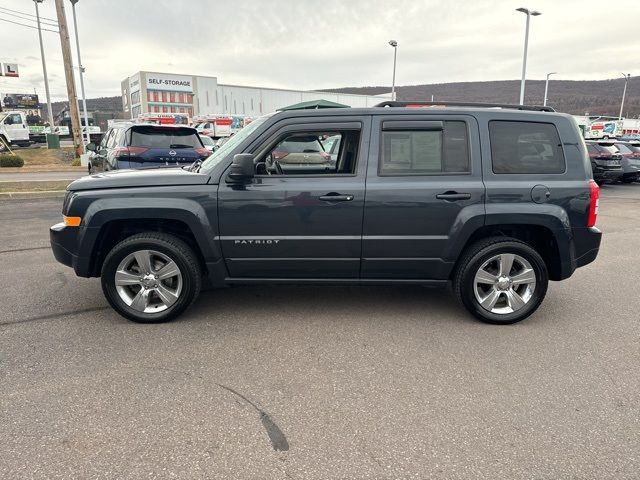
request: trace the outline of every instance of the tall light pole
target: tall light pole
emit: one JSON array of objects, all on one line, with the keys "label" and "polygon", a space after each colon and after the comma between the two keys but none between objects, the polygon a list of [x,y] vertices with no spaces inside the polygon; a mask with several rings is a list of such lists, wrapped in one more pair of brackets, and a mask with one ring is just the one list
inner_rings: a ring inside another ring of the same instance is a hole
[{"label": "tall light pole", "polygon": [[543,106],[547,106],[548,94],[549,77],[552,75],[557,74],[557,72],[551,72],[546,75],[545,89],[544,94]]},{"label": "tall light pole", "polygon": [[392,101],[396,101],[395,86],[396,64],[397,56],[397,49],[398,45],[397,41],[393,40],[391,40],[387,43],[394,48],[394,58],[393,67],[392,88]]},{"label": "tall light pole", "polygon": [[627,86],[628,83],[631,77],[631,74],[626,74],[625,76],[624,72],[622,75],[625,79],[625,84],[624,86],[622,100],[619,115],[619,120],[623,119],[622,118],[624,103],[626,94]]},{"label": "tall light pole", "polygon": [[43,2],[45,0],[34,0],[36,13],[40,47],[42,63],[46,97],[48,114],[48,118],[49,126],[52,133],[54,123],[53,119],[52,106],[51,102],[45,57],[42,38],[41,26],[40,21],[38,4]]},{"label": "tall light pole", "polygon": [[85,124],[86,144],[90,143],[90,139],[87,109],[85,91],[83,77],[84,72],[84,68],[82,65],[80,50],[79,39],[78,27],[77,26],[76,9],[75,7],[79,0],[70,0],[72,4],[72,12],[74,27],[77,51],[78,63],[81,91],[83,106],[83,111]]},{"label": "tall light pole", "polygon": [[522,73],[520,95],[520,105],[524,104],[525,83],[526,73],[526,68],[528,48],[529,27],[530,23],[530,16],[538,16],[542,14],[537,11],[521,7],[515,10],[524,13],[527,15],[526,24],[524,46]]}]

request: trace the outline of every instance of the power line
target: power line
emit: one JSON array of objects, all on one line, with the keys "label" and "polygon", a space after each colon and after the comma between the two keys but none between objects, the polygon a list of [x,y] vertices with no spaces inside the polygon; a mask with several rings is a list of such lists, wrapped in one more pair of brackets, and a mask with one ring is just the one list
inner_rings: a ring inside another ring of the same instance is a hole
[{"label": "power line", "polygon": [[[2,21],[26,27],[34,29],[39,29],[35,26],[33,26],[25,24],[2,18],[0,18],[0,21]],[[41,28],[42,31],[46,31],[55,33],[59,33],[58,31],[49,29]]]},{"label": "power line", "polygon": [[[22,12],[4,7],[0,7],[0,10],[4,10],[25,16],[36,18],[37,18],[37,16],[32,14]],[[57,24],[57,20],[45,17],[40,17],[41,21],[49,21],[53,22]]]},{"label": "power line", "polygon": [[[15,17],[19,19],[24,21],[28,21],[37,22],[37,18],[35,19],[22,17],[22,16],[12,13],[3,11],[2,7],[0,7],[0,14],[3,14]],[[57,22],[51,22],[43,21],[41,18],[41,23],[46,26],[58,27],[56,26],[58,26]]]}]

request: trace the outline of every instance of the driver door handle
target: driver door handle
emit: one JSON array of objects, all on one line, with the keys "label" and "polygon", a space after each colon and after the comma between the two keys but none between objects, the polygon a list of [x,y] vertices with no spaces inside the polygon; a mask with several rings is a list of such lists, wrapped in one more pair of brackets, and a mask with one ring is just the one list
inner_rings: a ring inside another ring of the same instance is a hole
[{"label": "driver door handle", "polygon": [[323,201],[334,202],[351,201],[355,198],[354,197],[353,195],[345,195],[333,192],[330,192],[330,193],[323,195],[319,197],[319,200]]},{"label": "driver door handle", "polygon": [[453,191],[448,191],[443,193],[435,195],[437,199],[439,199],[448,201],[467,200],[471,198],[471,193],[460,193]]}]

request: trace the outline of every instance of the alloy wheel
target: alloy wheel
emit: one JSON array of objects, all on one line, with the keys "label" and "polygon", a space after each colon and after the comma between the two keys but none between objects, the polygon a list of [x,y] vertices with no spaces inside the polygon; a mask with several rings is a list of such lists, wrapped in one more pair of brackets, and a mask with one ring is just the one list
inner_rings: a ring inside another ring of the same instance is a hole
[{"label": "alloy wheel", "polygon": [[474,290],[475,298],[483,309],[495,314],[508,314],[519,311],[526,306],[532,298],[536,287],[536,274],[530,263],[520,255],[509,253],[502,253],[492,257],[483,263],[477,271],[474,278]]},{"label": "alloy wheel", "polygon": [[138,250],[126,256],[117,267],[114,280],[116,290],[121,300],[132,309],[142,313],[156,313],[164,311],[176,303],[182,290],[183,282],[183,276],[176,262],[164,254],[155,250]]}]

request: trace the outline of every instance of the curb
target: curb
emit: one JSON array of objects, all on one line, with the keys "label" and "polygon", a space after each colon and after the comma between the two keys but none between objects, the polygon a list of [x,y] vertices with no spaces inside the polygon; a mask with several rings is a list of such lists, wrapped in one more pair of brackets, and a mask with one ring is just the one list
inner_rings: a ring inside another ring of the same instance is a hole
[{"label": "curb", "polygon": [[0,199],[22,199],[45,198],[61,198],[65,196],[66,190],[57,190],[55,191],[48,191],[26,192],[6,192],[0,193]]}]

